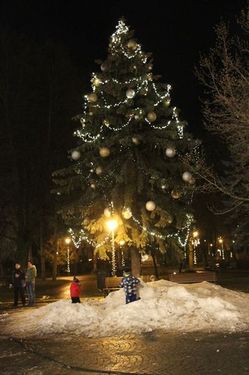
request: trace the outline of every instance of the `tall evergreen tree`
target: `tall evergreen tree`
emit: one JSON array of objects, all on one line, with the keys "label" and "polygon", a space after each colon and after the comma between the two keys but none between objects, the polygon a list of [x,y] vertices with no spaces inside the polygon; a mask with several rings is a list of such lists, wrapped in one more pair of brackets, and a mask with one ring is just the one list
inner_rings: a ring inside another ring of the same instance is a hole
[{"label": "tall evergreen tree", "polygon": [[158,248],[162,251],[183,249],[191,220],[191,197],[195,188],[195,180],[184,164],[183,156],[194,157],[198,145],[185,130],[186,122],[180,120],[177,108],[171,105],[171,85],[158,82],[160,77],[154,75],[151,54],[144,53],[124,21],[120,20],[114,33],[110,39],[108,55],[106,61],[99,61],[101,72],[91,74],[92,92],[84,96],[84,109],[80,117],[81,126],[75,133],[78,139],[78,146],[71,151],[72,162],[69,167],[55,173],[58,193],[70,193],[62,209],[65,220],[72,228],[94,244],[100,257],[105,257],[110,250],[110,236],[106,227],[106,220],[116,219],[117,228],[109,228],[117,245],[122,241],[132,248],[134,264],[136,264],[135,257],[151,248]]}]

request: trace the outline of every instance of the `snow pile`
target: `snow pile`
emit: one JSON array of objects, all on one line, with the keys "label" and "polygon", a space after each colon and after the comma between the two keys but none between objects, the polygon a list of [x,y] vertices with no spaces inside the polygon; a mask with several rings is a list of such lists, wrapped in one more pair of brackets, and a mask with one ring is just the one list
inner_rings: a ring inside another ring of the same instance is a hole
[{"label": "snow pile", "polygon": [[[6,329],[9,333],[30,335],[74,332],[74,334],[81,334],[92,337],[100,336],[147,332],[157,329],[162,329],[168,331],[180,331],[184,332],[191,331],[236,331],[249,329],[249,295],[241,292],[236,292],[205,282],[197,284],[190,284],[182,285],[163,280],[142,284],[140,288],[140,300],[126,305],[124,301],[124,294],[123,289],[112,293],[102,301],[88,300],[79,304],[72,304],[70,300],[64,300],[52,303],[33,311],[27,310],[17,314],[11,318],[6,318]],[[17,325],[17,317],[19,320]]]}]

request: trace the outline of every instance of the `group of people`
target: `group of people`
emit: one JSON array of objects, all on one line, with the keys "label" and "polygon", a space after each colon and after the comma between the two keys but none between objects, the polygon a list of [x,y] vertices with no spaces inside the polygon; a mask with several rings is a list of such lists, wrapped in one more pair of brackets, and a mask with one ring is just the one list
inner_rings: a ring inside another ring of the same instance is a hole
[{"label": "group of people", "polygon": [[[125,296],[125,300],[126,304],[133,302],[139,299],[140,299],[138,295],[138,287],[140,282],[139,279],[132,275],[129,269],[124,270],[124,276],[121,281],[120,286],[120,287],[124,288]],[[79,279],[74,276],[74,277],[70,285],[70,294],[72,302],[73,303],[80,303],[80,284]]]},{"label": "group of people", "polygon": [[[24,307],[26,304],[25,291],[27,292],[28,300],[27,306],[33,306],[35,302],[35,280],[37,275],[37,271],[36,267],[30,259],[27,264],[27,269],[25,273],[21,268],[21,266],[19,263],[15,263],[15,268],[12,274],[12,278],[10,286],[14,292],[14,307],[18,307],[19,296]],[[124,288],[126,304],[133,302],[139,299],[137,288],[140,282],[138,278],[137,278],[131,274],[130,270],[126,269],[124,272],[124,276],[121,281],[120,287]],[[72,303],[80,303],[80,283],[78,278],[74,276],[74,277],[70,285],[70,294]]]},{"label": "group of people", "polygon": [[27,306],[33,306],[35,302],[35,280],[37,275],[37,271],[36,267],[30,259],[27,263],[27,268],[26,272],[23,271],[20,264],[17,262],[13,271],[10,286],[13,290],[14,294],[14,307],[18,307],[19,297],[24,307],[26,304],[25,290],[27,292],[28,302]]}]

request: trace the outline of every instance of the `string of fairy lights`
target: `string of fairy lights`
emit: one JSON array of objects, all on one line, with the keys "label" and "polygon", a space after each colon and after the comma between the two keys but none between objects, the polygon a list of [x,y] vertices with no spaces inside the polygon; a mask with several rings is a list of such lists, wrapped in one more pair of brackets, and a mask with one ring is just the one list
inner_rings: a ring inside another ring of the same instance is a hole
[{"label": "string of fairy lights", "polygon": [[[134,52],[132,53],[127,53],[121,42],[122,42],[122,37],[128,33],[129,29],[127,25],[125,24],[123,20],[119,20],[118,25],[117,24],[115,33],[112,34],[111,38],[111,42],[109,46],[112,54],[119,53],[120,49],[122,53],[127,59],[132,59],[138,55],[139,55],[141,59],[145,64],[147,60],[147,58],[144,54],[141,49],[141,46],[138,44],[135,45]],[[116,47],[119,46],[119,48]]]},{"label": "string of fairy lights", "polygon": [[[107,126],[111,130],[116,132],[121,131],[130,124],[131,120],[136,116],[132,113],[127,121],[118,127],[112,127],[108,120],[104,120],[104,124],[101,125],[99,129],[98,134],[93,135],[89,132],[85,132],[85,130],[87,123],[83,115],[80,120],[83,129],[79,129],[74,132],[74,135],[82,139],[83,142],[88,143],[93,143],[100,139],[100,138],[105,139],[101,136]],[[103,110],[108,109],[112,109],[120,106],[120,105],[128,103],[132,98],[127,98],[119,102],[112,105],[107,103],[103,91],[101,91],[101,96],[105,104],[104,105],[96,104],[92,106],[99,108]],[[163,126],[157,126],[155,125],[145,117],[145,121],[150,124],[156,129],[164,129],[172,123],[176,122],[178,127],[181,128],[181,132],[183,131],[183,127],[180,124],[176,110],[176,106],[173,109],[172,119],[167,122],[167,125]],[[154,83],[152,83],[153,90],[159,100],[154,103],[154,107],[158,106],[164,100],[167,98],[170,103],[170,95],[171,85],[167,85],[167,90],[164,94],[160,95],[158,92]],[[134,97],[138,91],[139,93],[145,84],[148,91],[148,81],[146,80],[141,83],[136,92],[134,90]],[[87,115],[88,101],[88,95],[85,95],[84,99],[85,105],[85,116]],[[142,111],[142,108],[135,108],[134,112],[138,111]],[[105,82],[109,82],[107,79]],[[138,79],[135,80],[139,81]],[[126,84],[126,82],[123,83]]]},{"label": "string of fairy lights", "polygon": [[[192,222],[193,224],[193,216],[190,214],[186,214],[186,223],[184,227],[183,227],[175,233],[163,235],[153,230],[149,229],[145,226],[132,214],[131,215],[132,220],[145,232],[149,235],[156,238],[163,240],[167,240],[168,238],[175,237],[178,241],[180,245],[184,248],[187,244],[189,238]],[[110,235],[108,234],[103,241],[98,243],[89,238],[85,231],[82,229],[80,229],[76,236],[76,234],[71,227],[68,231],[76,248],[79,248],[82,242],[82,241],[86,241],[90,245],[96,249],[102,246],[110,240]],[[112,216],[114,212],[113,202],[110,202],[111,214]],[[186,231],[185,237],[182,241],[181,234]]]},{"label": "string of fairy lights", "polygon": [[[171,237],[176,237],[180,245],[184,248],[187,244],[189,238],[191,227],[193,220],[193,216],[190,214],[186,214],[186,222],[185,226],[181,228],[178,232],[170,234],[164,235],[149,229],[143,225],[142,225],[140,221],[132,215],[132,218],[135,223],[144,231],[151,236],[159,239],[166,240]],[[182,241],[181,237],[181,233],[185,232],[186,230],[186,234],[184,239]]]},{"label": "string of fairy lights", "polygon": [[84,230],[82,229],[81,228],[77,234],[76,234],[72,228],[69,228],[68,231],[72,239],[73,243],[76,248],[79,248],[83,240],[84,241],[85,241],[90,245],[96,249],[97,249],[102,246],[109,241],[110,237],[109,233],[102,242],[97,243],[88,237]]}]

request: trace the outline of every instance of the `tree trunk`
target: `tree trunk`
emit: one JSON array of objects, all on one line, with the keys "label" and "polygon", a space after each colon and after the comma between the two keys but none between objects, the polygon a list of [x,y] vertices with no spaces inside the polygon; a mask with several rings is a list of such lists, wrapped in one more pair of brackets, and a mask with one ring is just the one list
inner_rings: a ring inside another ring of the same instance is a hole
[{"label": "tree trunk", "polygon": [[93,267],[92,272],[95,273],[97,272],[97,251],[96,253],[94,249],[93,251],[92,257],[93,261]]},{"label": "tree trunk", "polygon": [[136,277],[139,277],[141,274],[141,259],[139,251],[135,248],[132,247],[131,250],[131,267],[132,275]]},{"label": "tree trunk", "polygon": [[4,269],[3,264],[1,259],[0,262],[0,277],[3,277],[4,275]]},{"label": "tree trunk", "polygon": [[76,260],[73,264],[73,273],[76,277],[78,273],[78,263]]},{"label": "tree trunk", "polygon": [[55,281],[57,277],[57,261],[58,245],[58,240],[57,243],[57,247],[55,253],[54,251],[53,259],[53,263],[52,276],[52,280]]},{"label": "tree trunk", "polygon": [[41,276],[42,280],[45,280],[46,278],[45,260],[45,258],[43,246],[43,231],[42,222],[40,222],[40,249],[41,265]]},{"label": "tree trunk", "polygon": [[151,252],[151,254],[153,262],[154,270],[157,281],[159,279],[158,268],[156,262],[155,253],[153,249]]},{"label": "tree trunk", "polygon": [[188,258],[188,262],[189,270],[191,270],[192,272],[193,268],[193,246],[191,242],[191,241],[190,239],[188,248],[189,250]]}]

